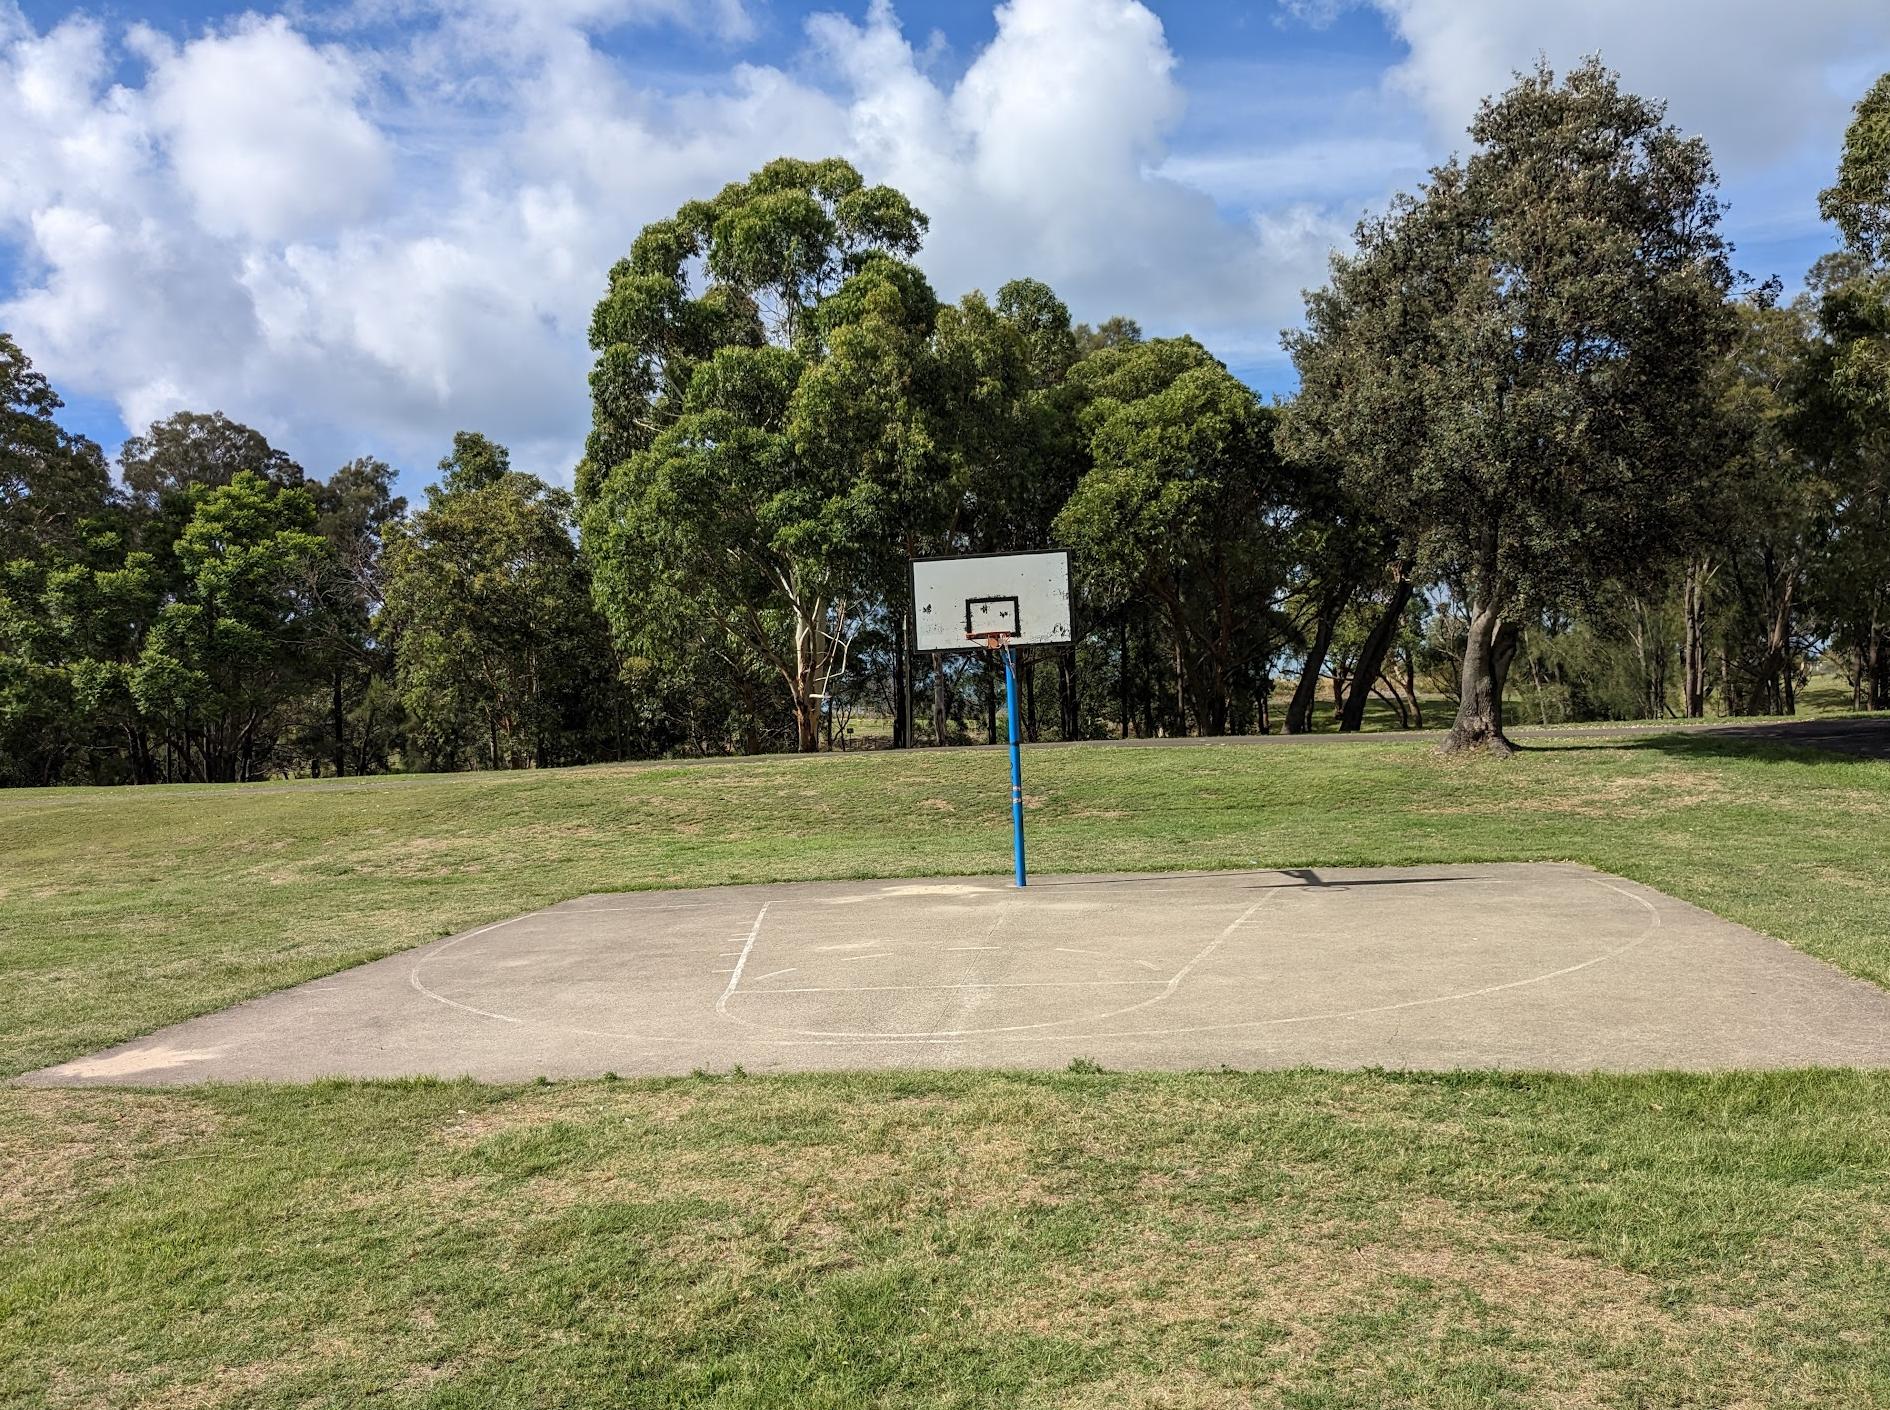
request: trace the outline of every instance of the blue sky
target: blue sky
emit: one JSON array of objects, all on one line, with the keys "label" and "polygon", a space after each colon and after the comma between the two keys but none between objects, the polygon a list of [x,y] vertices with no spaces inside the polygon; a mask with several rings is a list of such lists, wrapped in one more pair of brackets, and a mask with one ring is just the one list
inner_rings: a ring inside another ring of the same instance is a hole
[{"label": "blue sky", "polygon": [[780,154],[841,155],[912,194],[934,222],[922,262],[945,298],[1027,273],[1051,282],[1085,320],[1127,312],[1155,333],[1193,332],[1263,392],[1292,388],[1277,339],[1357,218],[1455,149],[1477,100],[1541,54],[1560,68],[1597,51],[1637,90],[1670,99],[1670,118],[1713,144],[1741,269],[1795,284],[1830,241],[1814,203],[1835,162],[1850,104],[1890,62],[1890,5],[1871,0],[1297,0],[1009,0],[1001,5],[920,0],[309,0],[256,10],[182,3],[89,6],[0,0],[0,129],[18,136],[0,147],[0,322],[56,382],[75,425],[107,444],[177,408],[220,409],[261,429],[318,475],[357,453],[389,458],[415,493],[457,427],[479,428],[511,444],[518,464],[564,482],[586,428],[584,327],[608,267],[642,224]]}]

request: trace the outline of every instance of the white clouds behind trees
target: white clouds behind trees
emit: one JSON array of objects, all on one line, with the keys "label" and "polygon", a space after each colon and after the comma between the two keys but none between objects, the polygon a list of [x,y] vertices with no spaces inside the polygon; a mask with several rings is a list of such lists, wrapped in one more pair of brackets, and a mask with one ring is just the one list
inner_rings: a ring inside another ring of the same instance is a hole
[{"label": "white clouds behind trees", "polygon": [[[585,327],[607,270],[643,224],[779,155],[841,155],[909,193],[934,222],[922,260],[944,297],[1026,273],[1049,281],[1085,318],[1125,311],[1158,331],[1192,331],[1238,364],[1276,359],[1278,327],[1297,319],[1300,287],[1322,278],[1325,252],[1396,177],[1359,160],[1356,177],[1287,196],[1266,187],[1322,139],[1316,110],[1298,132],[1255,131],[1249,152],[1171,152],[1188,95],[1156,14],[1133,0],[1013,0],[997,8],[992,36],[951,82],[885,3],[811,19],[794,62],[743,62],[755,22],[735,0],[370,0],[296,21],[248,16],[180,41],[75,17],[42,34],[0,3],[0,234],[20,259],[1,321],[60,386],[112,400],[132,428],[182,407],[221,410],[256,425],[316,471],[368,450],[424,473],[457,427],[475,426],[512,445],[519,465],[564,478],[587,423]],[[1430,149],[1442,156],[1480,97],[1544,49],[1557,64],[1597,47],[1646,91],[1675,95],[1675,118],[1721,138],[1686,106],[1696,100],[1754,163],[1815,137],[1835,151],[1847,104],[1829,74],[1885,35],[1835,0],[1760,7],[1742,24],[1706,23],[1709,0],[1674,5],[1711,32],[1719,69],[1695,75],[1693,49],[1646,36],[1661,8],[1615,1],[1517,7],[1490,0],[1380,0],[1411,53],[1394,75],[1383,148],[1408,170],[1411,103],[1431,121]],[[604,47],[603,35],[637,25],[686,25],[727,46],[726,69],[688,80],[643,73]],[[1770,73],[1761,102],[1722,89]]]}]

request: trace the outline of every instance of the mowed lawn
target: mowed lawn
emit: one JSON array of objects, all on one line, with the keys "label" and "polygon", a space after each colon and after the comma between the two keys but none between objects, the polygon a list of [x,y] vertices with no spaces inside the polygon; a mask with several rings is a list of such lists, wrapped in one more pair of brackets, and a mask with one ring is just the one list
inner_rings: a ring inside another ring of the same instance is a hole
[{"label": "mowed lawn", "polygon": [[[509,1088],[438,1082],[140,1092],[0,1090],[0,1404],[28,1406],[1470,1406],[1890,1406],[1890,1076],[1842,1073],[1600,1078],[1311,1073],[1162,1075],[1074,1072],[562,1083]],[[966,751],[249,787],[0,794],[0,1069],[12,1074],[454,930],[590,891],[754,880],[999,872],[1008,863],[1003,755]],[[1878,983],[1890,983],[1890,764],[1699,738],[1572,742],[1505,762],[1439,760],[1423,742],[1034,751],[1027,762],[1034,864],[1048,871],[1517,859],[1577,860],[1629,876],[1768,932]]]},{"label": "mowed lawn", "polygon": [[[17,999],[0,1011],[0,1074],[19,1072],[453,932],[593,891],[798,879],[1002,873],[1010,866],[1007,765],[1001,751],[946,750],[517,773],[381,778],[268,785],[0,792],[0,979]],[[1032,750],[1026,772],[1032,866],[1043,871],[1162,870],[1535,859],[1579,861],[1647,883],[1773,935],[1883,985],[1890,978],[1890,765],[1709,737],[1600,741],[1575,738],[1541,745],[1515,761],[1443,760],[1423,741]]]}]

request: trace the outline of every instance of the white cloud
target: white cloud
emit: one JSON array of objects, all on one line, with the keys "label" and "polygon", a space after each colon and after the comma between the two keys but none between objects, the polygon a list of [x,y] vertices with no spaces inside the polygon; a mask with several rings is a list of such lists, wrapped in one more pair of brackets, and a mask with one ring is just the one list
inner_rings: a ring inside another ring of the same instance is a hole
[{"label": "white cloud", "polygon": [[1767,0],[1735,5],[1723,0],[1578,0],[1522,4],[1509,0],[1373,0],[1411,51],[1392,79],[1418,100],[1440,136],[1457,146],[1480,98],[1507,87],[1512,73],[1530,67],[1541,54],[1561,71],[1592,52],[1620,72],[1627,88],[1668,99],[1670,119],[1685,129],[1707,135],[1722,167],[1733,171],[1763,166],[1813,140],[1827,144],[1868,82],[1890,59],[1890,6],[1870,0]]},{"label": "white cloud", "polygon": [[349,54],[335,46],[318,50],[281,18],[244,17],[229,33],[207,35],[176,49],[146,28],[133,28],[128,43],[151,67],[141,95],[148,108],[152,135],[163,147],[204,228],[215,235],[284,240],[324,235],[370,216],[391,180],[392,160],[388,142],[360,109],[365,79]]},{"label": "white cloud", "polygon": [[1385,135],[1324,137],[1281,141],[1259,150],[1246,147],[1177,155],[1166,160],[1159,170],[1172,179],[1213,193],[1220,201],[1265,209],[1283,200],[1341,200],[1382,186],[1391,173],[1408,182],[1421,177],[1434,160],[1430,147],[1408,137]]},{"label": "white cloud", "polygon": [[1161,331],[1189,328],[1265,357],[1319,256],[1307,260],[1302,225],[1225,216],[1207,194],[1157,171],[1184,100],[1158,19],[1136,0],[1014,0],[997,8],[995,33],[954,84],[930,76],[935,47],[916,55],[884,0],[857,21],[826,14],[807,22],[808,67],[738,63],[694,86],[653,88],[596,42],[599,31],[622,24],[683,20],[733,44],[753,25],[740,4],[697,6],[678,0],[364,0],[325,29],[354,45],[319,44],[285,18],[248,18],[177,45],[137,26],[117,38],[145,66],[141,82],[112,85],[118,55],[97,25],[75,20],[42,37],[15,23],[0,104],[19,114],[32,169],[0,191],[0,221],[28,252],[33,275],[2,313],[48,372],[75,389],[110,396],[133,427],[182,406],[215,406],[256,424],[317,468],[369,446],[423,468],[458,426],[477,426],[513,443],[522,464],[564,475],[587,424],[585,328],[606,271],[644,223],[780,154],[853,156],[871,177],[906,188],[934,219],[924,262],[945,297],[1027,273],[1049,280],[1088,318],[1126,310]]},{"label": "white cloud", "polygon": [[1011,0],[995,9],[996,33],[954,86],[937,83],[901,32],[892,5],[876,0],[862,23],[829,14],[810,23],[810,37],[846,87],[847,149],[876,177],[906,190],[933,220],[922,262],[945,297],[1026,274],[1050,282],[1084,318],[1130,312],[1155,332],[1194,331],[1230,357],[1276,358],[1278,322],[1298,307],[1298,290],[1323,268],[1323,251],[1309,264],[1279,230],[1222,214],[1206,190],[1174,178],[1162,164],[1185,98],[1158,18],[1136,0]]},{"label": "white cloud", "polygon": [[[1278,365],[1277,335],[1359,213],[1461,140],[1475,101],[1543,50],[1558,66],[1597,48],[1638,88],[1672,96],[1674,120],[1708,131],[1723,159],[1755,172],[1808,141],[1834,149],[1858,75],[1889,40],[1890,8],[1809,0],[1723,18],[1714,1],[1376,0],[1410,50],[1388,90],[1377,73],[1285,71],[1266,51],[1282,31],[1261,27],[1249,71],[1226,70],[1206,142],[1187,140],[1188,68],[1177,66],[1151,0],[1007,0],[975,51],[950,57],[932,35],[914,49],[888,0],[811,19],[793,62],[753,63],[754,14],[738,0],[376,0],[229,23],[177,40],[75,17],[43,32],[0,0],[0,234],[19,260],[1,320],[63,389],[112,399],[132,427],[187,405],[249,420],[317,471],[371,449],[423,476],[458,427],[477,427],[510,443],[521,466],[565,476],[588,423],[585,329],[608,268],[643,224],[779,155],[850,155],[870,178],[904,188],[934,221],[922,260],[943,297],[1026,274],[1048,280],[1085,319],[1128,312],[1156,332],[1193,331],[1238,366]],[[689,80],[642,70],[640,37],[659,24],[687,29],[715,67]],[[1778,210],[1800,210],[1810,198],[1793,186]]]}]

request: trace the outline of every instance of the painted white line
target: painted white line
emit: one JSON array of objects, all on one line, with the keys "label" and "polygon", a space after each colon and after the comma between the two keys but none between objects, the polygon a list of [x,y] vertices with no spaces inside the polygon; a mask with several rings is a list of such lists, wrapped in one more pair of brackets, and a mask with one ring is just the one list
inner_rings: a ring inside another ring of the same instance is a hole
[{"label": "painted white line", "polygon": [[478,1008],[449,998],[430,989],[418,978],[422,965],[445,950],[489,932],[535,916],[544,912],[535,912],[490,924],[431,947],[417,958],[409,973],[410,985],[420,994],[442,1004],[479,1016],[516,1025],[526,1021],[519,1018]]},{"label": "painted white line", "polygon": [[992,951],[1003,948],[995,945],[976,945],[969,946],[948,947],[947,952]]},{"label": "painted white line", "polygon": [[872,953],[870,954],[851,955],[840,957],[845,961],[852,962],[870,960],[879,960],[893,958],[889,953]]},{"label": "painted white line", "polygon": [[[973,990],[1009,989],[1141,987],[1162,984],[1160,978],[1151,980],[970,982],[949,984],[915,984],[780,988],[766,992],[770,995]],[[736,997],[756,997],[757,991],[749,990]]]},{"label": "painted white line", "polygon": [[1632,950],[1648,940],[1662,925],[1659,910],[1644,898],[1598,877],[1581,878],[1633,900],[1647,911],[1651,918],[1646,928],[1636,937],[1588,959],[1545,973],[1451,994],[1357,1009],[1178,1029],[1133,1030],[1096,1035],[1102,1037],[1162,1036],[1264,1026],[1287,1026],[1305,1023],[1349,1020],[1462,1001],[1539,984],[1585,970]]},{"label": "painted white line", "polygon": [[[1193,1034],[1355,1019],[1391,1012],[1452,1003],[1540,984],[1601,965],[1643,945],[1662,928],[1661,912],[1644,897],[1597,876],[1579,878],[1631,900],[1648,913],[1648,922],[1639,935],[1586,959],[1545,973],[1455,993],[1365,1008],[1169,1028],[1115,1030],[1091,1028],[1084,1036],[1107,1040]],[[1075,1023],[1102,1024],[1165,999],[1258,909],[1258,901],[1167,982],[1163,993],[1120,1010],[1097,1015],[996,1028],[895,1033],[799,1031],[798,1036],[759,1036],[748,1040],[769,1048],[825,1047],[864,1047],[906,1044],[953,1046],[974,1038],[1019,1043],[1069,1041],[1070,1034],[1041,1032]],[[542,911],[506,919],[422,949],[410,973],[411,986],[427,998],[477,1016],[581,1036],[657,1044],[700,1043],[700,1035],[670,1035],[601,1030],[495,1013],[453,1000],[428,988],[419,978],[420,967],[445,950],[503,927],[547,914]],[[1093,987],[1164,983],[1155,981],[1074,981],[1066,985],[1018,983],[985,985],[883,986],[885,990],[982,988]],[[769,907],[762,907],[746,940],[743,954],[716,1008],[732,1021],[758,1027],[725,1011]],[[848,993],[860,989],[769,990],[773,993]],[[1506,878],[1464,877],[1468,880],[1508,883]],[[1275,887],[1267,890],[1315,890],[1307,887]]]},{"label": "painted white line", "polygon": [[793,973],[798,972],[796,967],[788,967],[788,968],[777,970],[761,976],[753,982],[760,983],[770,979]]},{"label": "painted white line", "polygon": [[1151,962],[1143,959],[1136,959],[1132,962],[1153,971],[1158,967]]},{"label": "painted white line", "polygon": [[758,913],[747,935],[736,965],[730,973],[729,982],[718,998],[716,1006],[718,1014],[726,1015],[728,998],[734,994],[760,931],[769,906],[765,903]]},{"label": "painted white line", "polygon": [[1054,947],[1058,952],[1100,957],[1109,957],[1103,952],[1086,949],[1067,947]]},{"label": "painted white line", "polygon": [[[1166,981],[1076,981],[977,985],[887,986],[891,989],[961,990],[991,988],[1079,988],[1144,987],[1162,983],[1162,992],[1141,1001],[1097,1015],[1083,1015],[996,1027],[874,1033],[860,1030],[830,1030],[790,1029],[796,1038],[770,1040],[783,1044],[839,1042],[945,1042],[971,1037],[1005,1037],[1009,1035],[1034,1033],[1047,1029],[1066,1029],[1073,1024],[1100,1025],[1167,1000],[1192,971],[1217,951],[1275,892],[1271,888]],[[760,1029],[768,1026],[742,1018],[721,1009],[724,1016]],[[858,992],[866,989],[814,990],[808,992]],[[770,990],[769,994],[796,992],[788,990]]]},{"label": "painted white line", "polygon": [[[725,904],[719,900],[698,902],[619,906],[597,906],[593,907],[573,906],[560,910],[560,914],[583,915],[632,911],[668,911],[698,909]],[[561,908],[568,903],[560,903]]]}]

